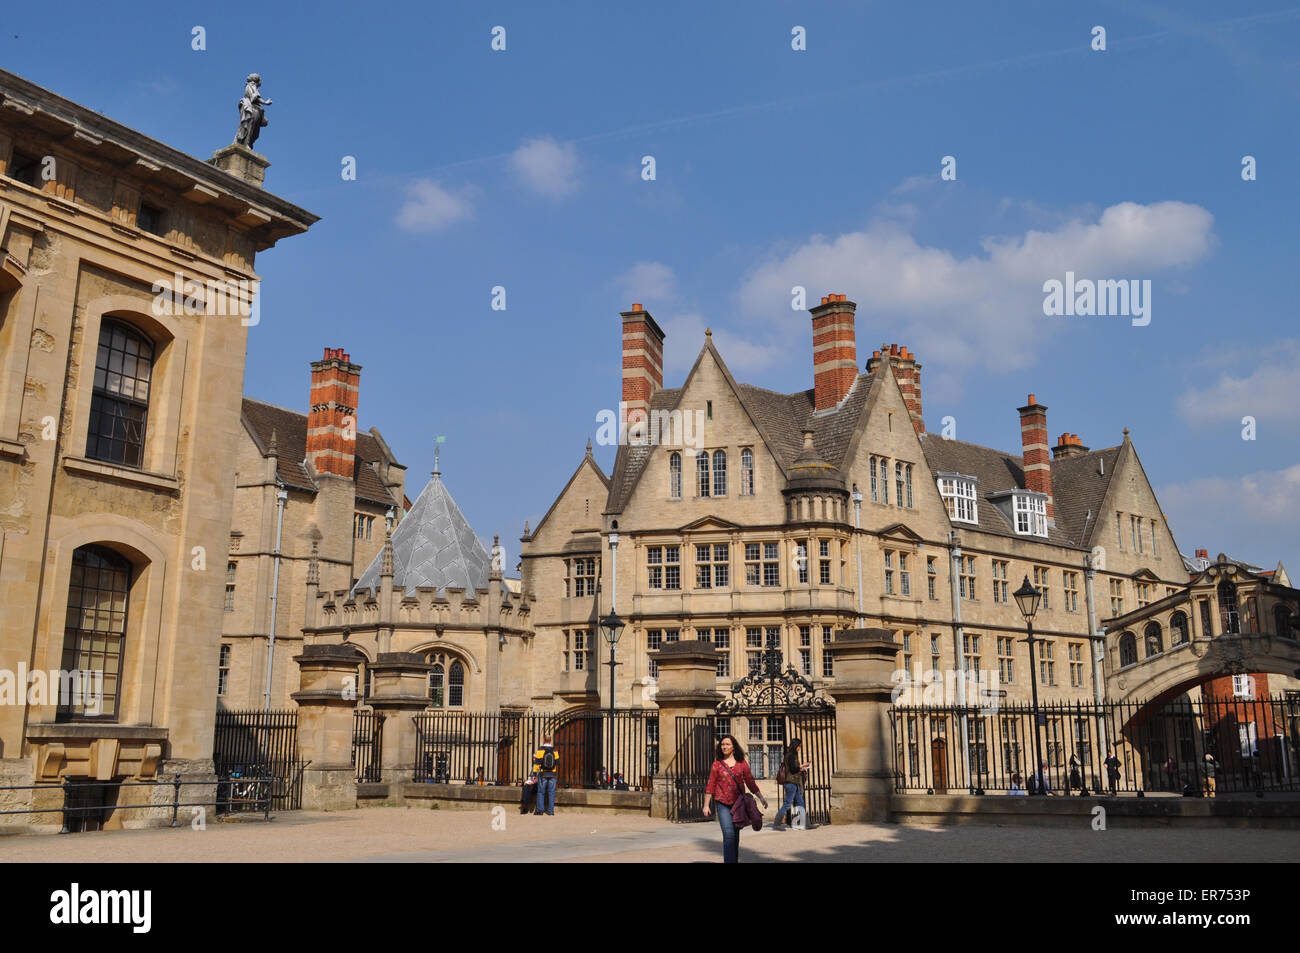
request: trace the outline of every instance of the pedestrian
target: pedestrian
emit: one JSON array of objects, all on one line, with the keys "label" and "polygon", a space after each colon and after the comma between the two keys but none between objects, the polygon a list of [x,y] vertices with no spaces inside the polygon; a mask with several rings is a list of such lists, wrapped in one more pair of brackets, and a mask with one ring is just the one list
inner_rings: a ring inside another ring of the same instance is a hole
[{"label": "pedestrian", "polygon": [[778,831],[787,829],[782,825],[792,823],[785,820],[788,811],[798,812],[796,816],[802,819],[804,823],[793,825],[799,828],[806,828],[806,807],[803,789],[805,774],[811,763],[806,761],[801,761],[801,738],[793,738],[788,747],[776,779],[782,786],[784,796],[782,805],[774,820],[773,829]]},{"label": "pedestrian", "polygon": [[1205,783],[1205,797],[1212,798],[1216,797],[1216,773],[1220,765],[1211,753],[1207,751],[1204,757]]},{"label": "pedestrian", "polygon": [[1053,792],[1048,777],[1048,762],[1044,759],[1040,764],[1039,769],[1031,777],[1029,793],[1034,795],[1047,796],[1053,796]]},{"label": "pedestrian", "polygon": [[1109,788],[1112,797],[1117,796],[1117,789],[1121,773],[1119,760],[1115,755],[1113,746],[1109,748],[1109,754],[1103,763],[1106,769]]},{"label": "pedestrian", "polygon": [[1080,760],[1076,754],[1072,754],[1069,763],[1069,775],[1067,783],[1067,787],[1066,796],[1069,796],[1071,789],[1077,789],[1079,792],[1079,796],[1086,796],[1087,793],[1084,787],[1081,770],[1082,765]]},{"label": "pedestrian", "polygon": [[554,816],[557,773],[560,757],[554,746],[552,733],[543,734],[543,743],[535,752],[533,760],[533,771],[537,778],[537,790],[535,814],[540,816],[544,811],[547,816]]},{"label": "pedestrian", "polygon": [[769,805],[761,792],[745,760],[745,752],[737,740],[728,733],[719,740],[706,788],[703,812],[706,818],[710,816],[712,803],[717,805],[716,812],[723,836],[723,853],[724,863],[738,863],[739,832],[733,820],[732,809],[744,794],[746,786],[762,803],[765,810]]},{"label": "pedestrian", "polygon": [[1023,777],[1018,771],[1012,775],[1011,784],[1008,790],[1008,796],[1026,796],[1026,791],[1023,785]]},{"label": "pedestrian", "polygon": [[475,777],[466,782],[467,785],[484,786],[486,785],[485,776],[485,771],[484,767],[477,767]]},{"label": "pedestrian", "polygon": [[537,782],[535,777],[530,775],[521,786],[521,796],[519,808],[520,815],[526,815],[531,812],[536,801]]},{"label": "pedestrian", "polygon": [[1165,770],[1167,775],[1168,785],[1168,790],[1173,791],[1178,791],[1179,789],[1177,774],[1177,763],[1172,753],[1168,758],[1165,764]]}]

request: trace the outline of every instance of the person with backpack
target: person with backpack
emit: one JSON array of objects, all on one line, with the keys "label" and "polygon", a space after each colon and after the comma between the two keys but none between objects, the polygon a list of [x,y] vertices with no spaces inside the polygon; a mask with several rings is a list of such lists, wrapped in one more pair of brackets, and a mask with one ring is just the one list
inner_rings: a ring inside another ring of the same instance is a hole
[{"label": "person with backpack", "polygon": [[745,791],[746,786],[762,802],[764,810],[768,806],[745,760],[745,752],[733,735],[728,734],[719,739],[706,788],[703,812],[707,819],[711,813],[711,806],[716,804],[716,812],[723,835],[723,863],[738,863],[739,831],[733,818],[733,808],[739,811],[738,802],[749,795]]},{"label": "person with backpack", "polygon": [[811,762],[800,762],[801,738],[793,738],[790,743],[777,774],[777,783],[782,786],[784,797],[783,802],[773,822],[773,831],[786,830],[783,821],[788,811],[795,810],[804,818],[804,825],[798,825],[806,830],[806,806],[803,791],[805,772],[810,766]]},{"label": "person with backpack", "polygon": [[1216,778],[1217,770],[1220,766],[1214,756],[1211,752],[1206,752],[1204,756],[1204,769],[1205,773],[1204,796],[1208,798],[1216,798]]},{"label": "person with backpack", "polygon": [[1106,769],[1109,789],[1112,797],[1117,796],[1117,791],[1121,773],[1121,763],[1115,755],[1113,745],[1109,750],[1109,756],[1105,759],[1103,763]]},{"label": "person with backpack", "polygon": [[560,757],[553,743],[553,736],[548,732],[543,735],[543,743],[535,752],[533,760],[533,772],[537,779],[537,789],[535,815],[545,814],[549,816],[554,816],[557,774]]}]

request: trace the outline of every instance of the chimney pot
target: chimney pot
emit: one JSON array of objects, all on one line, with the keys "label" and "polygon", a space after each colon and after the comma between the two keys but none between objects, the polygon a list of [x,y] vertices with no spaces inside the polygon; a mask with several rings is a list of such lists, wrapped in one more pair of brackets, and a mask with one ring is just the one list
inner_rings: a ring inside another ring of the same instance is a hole
[{"label": "chimney pot", "polygon": [[642,303],[633,303],[631,311],[635,312],[639,312],[643,310]]}]

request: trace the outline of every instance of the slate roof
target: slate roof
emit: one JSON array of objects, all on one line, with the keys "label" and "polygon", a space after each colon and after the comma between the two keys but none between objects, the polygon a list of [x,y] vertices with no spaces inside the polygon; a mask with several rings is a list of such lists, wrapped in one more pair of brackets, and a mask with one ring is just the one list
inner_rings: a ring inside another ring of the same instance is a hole
[{"label": "slate roof", "polygon": [[[1069,546],[1087,548],[1121,448],[1115,448],[1074,455],[1052,461],[1053,499],[1055,526],[1049,529],[1049,541]],[[1011,524],[987,497],[995,492],[1024,488],[1023,457],[927,432],[919,436],[927,463],[933,472],[955,472],[976,477],[978,527],[980,531],[1020,538]],[[971,524],[954,523],[958,527]]]},{"label": "slate roof", "polygon": [[[814,436],[814,446],[823,460],[839,469],[843,463],[856,427],[865,409],[872,382],[872,375],[864,373],[858,377],[849,394],[838,407],[828,413],[814,414],[814,393],[812,389],[791,394],[785,394],[746,384],[736,383],[736,389],[741,402],[759,427],[783,471],[788,471],[802,451],[804,429],[812,429]],[[655,447],[619,446],[614,463],[606,513],[622,512]],[[670,411],[676,408],[681,398],[682,388],[658,390],[651,396],[650,409]]]},{"label": "slate roof", "polygon": [[[242,409],[244,422],[260,444],[264,456],[274,431],[277,448],[277,476],[287,486],[315,492],[316,486],[304,464],[306,451],[307,415],[254,399],[244,397]],[[374,465],[386,458],[378,440],[371,433],[358,431],[356,437],[356,453],[354,476],[357,498],[386,506],[398,503],[380,479]]]},{"label": "slate roof", "polygon": [[[489,588],[490,557],[445,486],[438,471],[433,471],[430,480],[392,535],[394,586],[411,592],[418,587],[430,587],[442,590],[448,587],[463,588],[467,597]],[[383,553],[382,548],[351,590],[379,589]]]}]

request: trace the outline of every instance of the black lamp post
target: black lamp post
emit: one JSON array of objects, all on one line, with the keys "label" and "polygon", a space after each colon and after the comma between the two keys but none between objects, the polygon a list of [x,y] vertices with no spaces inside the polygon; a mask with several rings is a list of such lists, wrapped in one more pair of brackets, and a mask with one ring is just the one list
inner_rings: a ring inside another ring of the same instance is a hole
[{"label": "black lamp post", "polygon": [[[1043,763],[1039,730],[1039,715],[1036,676],[1036,663],[1034,645],[1038,640],[1034,638],[1032,622],[1042,599],[1042,593],[1030,584],[1026,575],[1021,587],[1013,594],[1027,625],[1027,638],[1023,641],[1028,644],[1030,652],[1030,662],[1035,760],[1034,771],[1040,770]],[[1043,776],[1044,785],[1047,779]]]},{"label": "black lamp post", "polygon": [[609,615],[600,621],[600,629],[610,649],[608,663],[610,671],[609,714],[609,758],[607,766],[608,775],[612,780],[614,773],[614,723],[616,647],[625,623],[611,608]]}]

